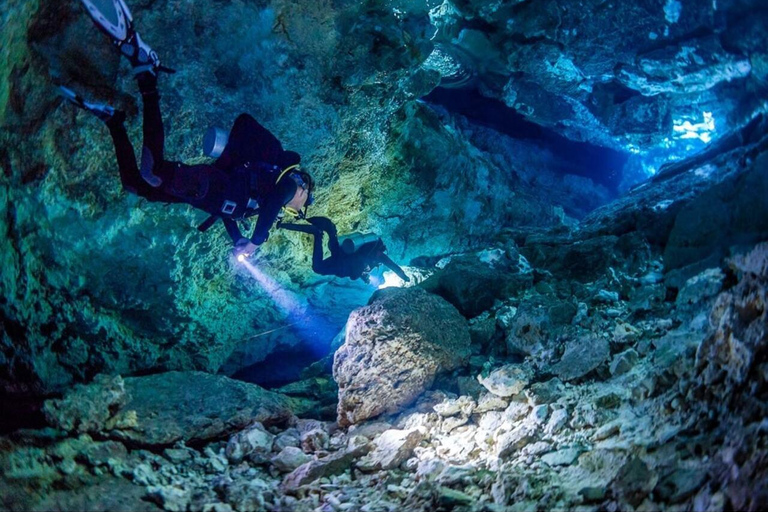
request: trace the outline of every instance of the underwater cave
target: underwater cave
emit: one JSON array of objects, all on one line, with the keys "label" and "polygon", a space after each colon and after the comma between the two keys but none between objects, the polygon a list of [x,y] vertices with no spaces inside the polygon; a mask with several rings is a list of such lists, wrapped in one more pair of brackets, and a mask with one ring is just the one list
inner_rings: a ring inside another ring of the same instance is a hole
[{"label": "underwater cave", "polygon": [[491,0],[250,1],[6,0],[0,3],[3,37],[0,88],[0,511],[337,512],[510,512],[533,510],[718,512],[765,509],[768,503],[768,310],[768,8],[759,1],[650,0],[642,2]]}]

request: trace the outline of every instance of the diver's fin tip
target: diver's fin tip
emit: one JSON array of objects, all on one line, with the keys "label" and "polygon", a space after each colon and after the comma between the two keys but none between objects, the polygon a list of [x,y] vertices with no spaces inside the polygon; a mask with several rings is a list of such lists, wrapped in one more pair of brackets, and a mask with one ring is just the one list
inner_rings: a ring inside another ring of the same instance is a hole
[{"label": "diver's fin tip", "polygon": [[150,65],[156,70],[162,68],[159,58],[154,50],[145,43],[133,27],[133,18],[125,0],[103,0],[98,2],[94,0],[81,0],[88,14],[99,29],[109,37],[113,43],[128,60],[134,68],[140,66]]}]

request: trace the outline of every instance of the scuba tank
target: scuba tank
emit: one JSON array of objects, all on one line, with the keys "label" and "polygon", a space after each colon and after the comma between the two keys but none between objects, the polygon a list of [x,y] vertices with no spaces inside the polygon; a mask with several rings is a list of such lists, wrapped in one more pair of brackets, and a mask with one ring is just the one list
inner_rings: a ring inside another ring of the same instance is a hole
[{"label": "scuba tank", "polygon": [[354,233],[338,239],[340,246],[343,252],[349,255],[355,252],[358,248],[367,243],[375,242],[380,240],[379,236],[373,233]]},{"label": "scuba tank", "polygon": [[213,158],[218,158],[223,152],[227,144],[229,137],[229,132],[219,127],[212,126],[205,132],[203,140],[203,151],[204,155]]}]

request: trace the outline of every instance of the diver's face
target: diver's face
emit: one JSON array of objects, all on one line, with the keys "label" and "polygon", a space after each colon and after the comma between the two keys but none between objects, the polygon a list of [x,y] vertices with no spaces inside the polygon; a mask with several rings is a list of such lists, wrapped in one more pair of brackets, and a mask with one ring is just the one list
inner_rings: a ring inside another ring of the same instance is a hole
[{"label": "diver's face", "polygon": [[286,206],[294,209],[298,211],[304,208],[308,198],[308,191],[301,187],[298,187],[294,196],[290,202]]}]

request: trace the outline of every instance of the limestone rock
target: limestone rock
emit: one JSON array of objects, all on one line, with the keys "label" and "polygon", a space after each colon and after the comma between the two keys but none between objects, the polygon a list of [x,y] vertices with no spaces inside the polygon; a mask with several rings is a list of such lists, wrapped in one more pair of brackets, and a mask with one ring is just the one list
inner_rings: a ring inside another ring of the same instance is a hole
[{"label": "limestone rock", "polygon": [[478,376],[478,380],[487,390],[496,395],[505,398],[514,396],[520,394],[528,384],[531,377],[531,373],[530,369],[522,365],[510,364],[492,371],[487,377]]},{"label": "limestone rock", "polygon": [[95,377],[94,381],[87,385],[77,385],[60,400],[47,400],[44,405],[44,413],[49,423],[64,430],[76,432],[98,432],[106,430],[108,421],[114,416],[116,411],[123,407],[130,399],[130,395],[126,392],[124,380],[119,376],[109,376],[101,374]]},{"label": "limestone rock", "polygon": [[374,441],[375,447],[371,453],[364,459],[358,463],[358,467],[364,470],[368,471],[376,469],[387,470],[396,468],[411,456],[415,447],[421,442],[424,436],[422,432],[418,429],[406,430],[397,430],[393,429],[384,432]]},{"label": "limestone rock", "polygon": [[287,473],[293,471],[300,466],[312,460],[311,456],[304,453],[304,451],[297,447],[288,446],[284,448],[275,456],[271,460],[272,465],[279,471]]},{"label": "limestone rock", "polygon": [[446,400],[434,406],[434,411],[443,417],[451,417],[460,414],[464,416],[470,416],[476,407],[475,401],[466,396],[462,396],[457,399],[452,399]]},{"label": "limestone rock", "polygon": [[334,377],[339,386],[338,422],[343,426],[353,424],[386,412],[394,412],[416,399],[421,392],[431,385],[438,373],[458,367],[468,359],[470,339],[466,322],[452,306],[442,299],[417,288],[385,290],[368,306],[353,311],[348,320],[346,342],[336,353],[334,363]]},{"label": "limestone rock", "polygon": [[547,344],[551,327],[550,319],[547,309],[542,306],[523,304],[516,312],[510,321],[507,331],[506,340],[507,351],[511,355],[528,356],[541,352]]},{"label": "limestone rock", "polygon": [[612,484],[611,488],[616,495],[634,507],[637,507],[650,492],[656,484],[656,477],[652,472],[644,461],[637,457],[631,457],[621,468],[616,479]]},{"label": "limestone rock", "polygon": [[159,505],[165,510],[169,512],[185,512],[189,506],[190,500],[189,492],[183,489],[171,486],[154,486],[148,488],[147,495],[147,499]]},{"label": "limestone rock", "polygon": [[476,255],[465,255],[458,257],[454,257],[442,271],[432,278],[433,282],[426,282],[424,286],[442,296],[452,304],[467,318],[472,318],[491,308],[496,300],[508,295],[509,290],[521,290],[529,287],[532,282],[532,274],[510,270],[514,267],[507,262],[505,256],[500,257],[502,261],[487,263],[481,261]]},{"label": "limestone rock", "polygon": [[611,362],[610,367],[610,371],[612,375],[616,376],[624,374],[632,370],[632,369],[639,359],[639,354],[633,349],[628,349],[628,350],[616,355]]},{"label": "limestone rock", "polygon": [[251,455],[264,456],[272,451],[275,436],[265,430],[262,424],[257,422],[232,437],[227,444],[226,449],[226,455],[231,462],[236,463]]},{"label": "limestone rock", "polygon": [[567,345],[565,351],[560,361],[552,367],[553,372],[563,381],[569,381],[579,379],[598,367],[606,361],[610,354],[610,350],[609,343],[601,337],[582,337],[571,341]]},{"label": "limestone rock", "polygon": [[500,411],[506,409],[509,405],[507,401],[500,397],[492,393],[486,393],[481,396],[474,411],[475,414],[482,414],[491,411]]},{"label": "limestone rock", "polygon": [[504,458],[512,455],[536,440],[536,434],[537,428],[533,423],[524,422],[511,431],[501,435],[497,443],[496,453],[499,458]]},{"label": "limestone rock", "polygon": [[[724,397],[728,394],[730,387],[743,385],[749,378],[750,373],[757,362],[762,361],[768,350],[766,343],[768,336],[768,281],[753,274],[746,274],[736,287],[718,296],[710,316],[710,323],[713,327],[712,331],[699,347],[696,356],[696,365],[700,370],[700,381],[707,387],[720,382],[723,375],[726,379],[725,385],[718,385],[716,389],[710,389]],[[766,377],[764,373],[760,380],[765,381]]]},{"label": "limestone rock", "polygon": [[768,242],[763,242],[756,245],[753,249],[742,254],[738,254],[729,259],[729,266],[734,269],[742,273],[751,273],[758,277],[768,278]]},{"label": "limestone rock", "polygon": [[141,377],[130,377],[125,379],[125,386],[132,399],[125,404],[124,409],[135,411],[138,425],[129,429],[116,429],[108,432],[111,437],[150,446],[170,445],[178,441],[192,442],[226,436],[255,422],[270,424],[286,422],[292,415],[286,398],[255,385],[233,380],[226,377],[197,372],[170,372]]},{"label": "limestone rock", "polygon": [[714,297],[721,291],[725,279],[725,275],[720,268],[712,268],[688,279],[680,290],[676,299],[677,305],[700,305],[705,300]]},{"label": "limestone rock", "polygon": [[370,451],[370,445],[365,438],[355,437],[350,440],[350,445],[347,449],[331,454],[324,458],[308,462],[300,466],[286,476],[283,481],[282,488],[285,492],[294,492],[300,487],[323,477],[339,474],[347,470],[353,463],[357,459],[363,456]]},{"label": "limestone rock", "polygon": [[556,409],[551,414],[548,422],[544,429],[548,435],[553,435],[559,433],[566,424],[567,424],[569,417],[568,411],[565,409]]},{"label": "limestone rock", "polygon": [[577,459],[581,452],[581,450],[577,448],[565,448],[554,452],[547,453],[542,456],[542,461],[550,466],[567,466],[572,464]]}]

